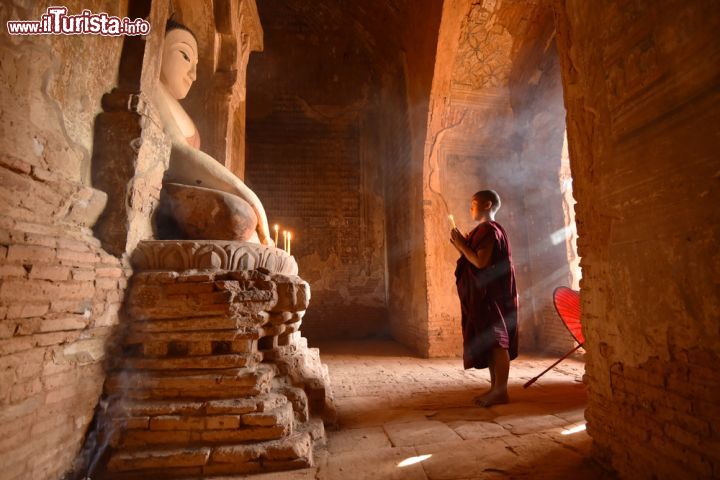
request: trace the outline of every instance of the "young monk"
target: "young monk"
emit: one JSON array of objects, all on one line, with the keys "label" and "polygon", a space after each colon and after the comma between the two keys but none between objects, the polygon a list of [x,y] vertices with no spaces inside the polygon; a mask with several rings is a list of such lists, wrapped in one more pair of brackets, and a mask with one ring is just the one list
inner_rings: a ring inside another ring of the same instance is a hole
[{"label": "young monk", "polygon": [[472,218],[480,223],[465,236],[456,228],[451,231],[451,242],[461,254],[455,273],[462,314],[463,352],[464,368],[490,368],[491,388],[483,394],[475,398],[476,404],[485,407],[509,402],[507,387],[510,360],[515,359],[518,353],[518,299],[510,246],[507,234],[501,225],[493,220],[501,204],[499,195],[494,190],[482,190],[472,196],[470,209]]}]

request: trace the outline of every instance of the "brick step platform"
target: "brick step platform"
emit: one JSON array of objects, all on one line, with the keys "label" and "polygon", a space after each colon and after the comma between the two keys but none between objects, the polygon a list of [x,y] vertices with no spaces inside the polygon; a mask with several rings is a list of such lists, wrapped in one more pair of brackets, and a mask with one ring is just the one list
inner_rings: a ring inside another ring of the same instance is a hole
[{"label": "brick step platform", "polygon": [[318,349],[309,349],[299,330],[310,296],[309,286],[297,276],[271,273],[261,268],[256,270],[232,271],[216,269],[173,271],[141,271],[134,274],[126,302],[128,318],[119,354],[113,361],[105,385],[106,420],[102,433],[110,446],[93,478],[108,479],[154,478],[161,479],[205,478],[217,475],[246,474],[313,466],[313,448],[324,442],[324,420],[334,422],[335,414],[327,369],[320,361]]},{"label": "brick step platform", "polygon": [[313,465],[313,444],[324,435],[323,424],[320,419],[315,419],[298,428],[295,432],[280,439],[242,444],[230,444],[215,446],[147,449],[115,453],[109,460],[108,469],[103,478],[115,480],[125,480],[142,478],[165,479],[211,477],[215,475],[227,475],[248,474],[308,467]]}]

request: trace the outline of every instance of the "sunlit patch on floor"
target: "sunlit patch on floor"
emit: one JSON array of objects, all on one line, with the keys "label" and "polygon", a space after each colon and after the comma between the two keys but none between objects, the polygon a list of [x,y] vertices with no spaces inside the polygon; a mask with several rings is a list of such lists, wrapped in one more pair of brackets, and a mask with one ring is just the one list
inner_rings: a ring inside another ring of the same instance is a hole
[{"label": "sunlit patch on floor", "polygon": [[418,456],[410,457],[398,463],[398,467],[404,467],[412,465],[418,463],[422,462],[428,459],[433,455],[431,454],[425,454],[427,455],[422,455]]},{"label": "sunlit patch on floor", "polygon": [[579,425],[578,425],[562,431],[561,434],[564,435],[569,435],[581,432],[586,430],[586,424],[584,423]]}]

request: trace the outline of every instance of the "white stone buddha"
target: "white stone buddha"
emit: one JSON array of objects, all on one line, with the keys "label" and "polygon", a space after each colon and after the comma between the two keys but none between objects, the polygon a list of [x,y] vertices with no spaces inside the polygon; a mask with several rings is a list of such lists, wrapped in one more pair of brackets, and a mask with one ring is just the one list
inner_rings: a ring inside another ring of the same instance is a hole
[{"label": "white stone buddha", "polygon": [[[229,170],[215,159],[200,150],[200,136],[193,121],[178,101],[186,96],[196,78],[196,70],[198,62],[198,43],[191,31],[184,26],[171,20],[168,24],[163,48],[160,81],[153,95],[153,103],[157,109],[172,144],[170,164],[164,178],[165,190],[185,186],[184,197],[174,203],[185,203],[186,210],[195,208],[198,199],[220,202],[225,210],[231,210],[230,217],[236,218],[243,217],[243,225],[256,233],[233,239],[253,241],[272,246],[265,210],[257,195]],[[229,239],[216,234],[226,226],[209,224],[207,219],[199,219],[201,226],[195,221],[191,222],[195,232],[193,238],[218,239]],[[209,233],[203,236],[206,226]],[[197,216],[197,210],[192,215]]]}]

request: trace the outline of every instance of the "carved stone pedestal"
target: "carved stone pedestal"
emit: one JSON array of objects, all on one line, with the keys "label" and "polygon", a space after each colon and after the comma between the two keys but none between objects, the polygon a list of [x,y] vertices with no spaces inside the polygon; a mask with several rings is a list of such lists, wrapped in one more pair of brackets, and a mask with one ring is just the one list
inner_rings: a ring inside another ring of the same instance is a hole
[{"label": "carved stone pedestal", "polygon": [[[333,422],[335,414],[326,366],[321,364],[317,349],[310,349],[298,330],[310,298],[310,286],[298,277],[276,271],[298,272],[294,259],[281,251],[243,242],[173,242],[141,242],[135,258],[136,270],[126,304],[130,322],[123,343],[122,353],[105,385],[111,421],[110,454],[100,478],[195,478],[301,468],[313,465],[313,447],[324,440],[323,418]],[[243,270],[227,269],[240,266],[251,268]]]}]

